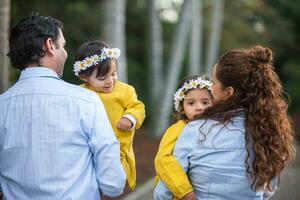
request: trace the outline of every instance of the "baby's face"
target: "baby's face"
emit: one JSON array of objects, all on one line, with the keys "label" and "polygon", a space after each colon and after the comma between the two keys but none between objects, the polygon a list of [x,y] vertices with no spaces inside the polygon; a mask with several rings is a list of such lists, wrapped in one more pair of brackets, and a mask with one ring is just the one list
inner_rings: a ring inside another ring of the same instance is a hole
[{"label": "baby's face", "polygon": [[111,63],[111,67],[109,72],[105,75],[100,77],[96,77],[97,73],[96,69],[87,79],[87,82],[95,91],[105,93],[110,93],[112,90],[117,80],[117,73],[116,62],[114,61],[112,62]]},{"label": "baby's face", "polygon": [[210,95],[207,89],[192,89],[185,94],[185,97],[183,101],[183,114],[185,114],[188,120],[193,120],[197,115],[201,115],[207,107],[212,106],[212,102],[211,93]]}]

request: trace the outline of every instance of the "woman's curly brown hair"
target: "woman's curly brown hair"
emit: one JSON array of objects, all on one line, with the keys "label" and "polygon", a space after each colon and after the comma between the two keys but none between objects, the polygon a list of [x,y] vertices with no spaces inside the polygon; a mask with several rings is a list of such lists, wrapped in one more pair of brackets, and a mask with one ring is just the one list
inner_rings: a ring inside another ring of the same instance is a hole
[{"label": "woman's curly brown hair", "polygon": [[[280,175],[285,165],[286,161],[290,161],[295,158],[294,135],[294,131],[287,113],[288,104],[283,96],[283,91],[281,83],[278,77],[274,71],[272,51],[268,48],[260,46],[255,46],[254,48],[243,50],[234,50],[227,53],[221,57],[215,67],[215,78],[220,81],[223,87],[233,87],[235,92],[233,96],[222,102],[217,102],[212,108],[207,108],[202,117],[216,119],[225,123],[229,122],[234,115],[242,109],[245,113],[245,136],[247,152],[247,156],[245,160],[245,164],[248,176],[252,181],[252,189],[256,191],[267,187],[268,191],[272,189],[272,180]],[[253,160],[250,161],[250,150],[253,146]]]}]

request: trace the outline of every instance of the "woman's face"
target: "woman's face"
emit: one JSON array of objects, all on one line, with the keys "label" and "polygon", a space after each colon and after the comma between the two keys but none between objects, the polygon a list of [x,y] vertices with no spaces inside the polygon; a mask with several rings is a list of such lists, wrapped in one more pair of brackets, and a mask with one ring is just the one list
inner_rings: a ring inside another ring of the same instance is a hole
[{"label": "woman's face", "polygon": [[227,100],[225,99],[229,98],[232,94],[233,96],[233,88],[231,87],[224,87],[221,82],[217,79],[216,74],[217,64],[216,64],[213,69],[212,78],[213,83],[212,88],[212,93],[214,97],[215,102]]}]

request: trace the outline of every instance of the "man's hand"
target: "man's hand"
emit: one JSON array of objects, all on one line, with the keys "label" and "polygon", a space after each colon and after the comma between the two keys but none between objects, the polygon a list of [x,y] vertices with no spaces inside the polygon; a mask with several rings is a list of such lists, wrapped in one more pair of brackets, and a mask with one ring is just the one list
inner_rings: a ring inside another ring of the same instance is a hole
[{"label": "man's hand", "polygon": [[117,124],[117,128],[122,131],[129,131],[129,129],[131,129],[133,125],[133,124],[130,120],[125,117],[122,117]]},{"label": "man's hand", "polygon": [[185,195],[182,199],[183,200],[197,200],[197,198],[194,192],[193,191]]}]

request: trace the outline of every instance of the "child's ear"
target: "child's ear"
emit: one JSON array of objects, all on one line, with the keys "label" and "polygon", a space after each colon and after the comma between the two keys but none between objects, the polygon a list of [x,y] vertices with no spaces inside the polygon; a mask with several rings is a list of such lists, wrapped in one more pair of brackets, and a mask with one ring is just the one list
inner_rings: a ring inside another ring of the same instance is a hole
[{"label": "child's ear", "polygon": [[234,88],[230,86],[231,87],[227,87],[226,90],[226,94],[227,98],[231,97],[235,92]]},{"label": "child's ear", "polygon": [[85,74],[79,74],[79,78],[83,81],[87,82],[87,75]]}]

